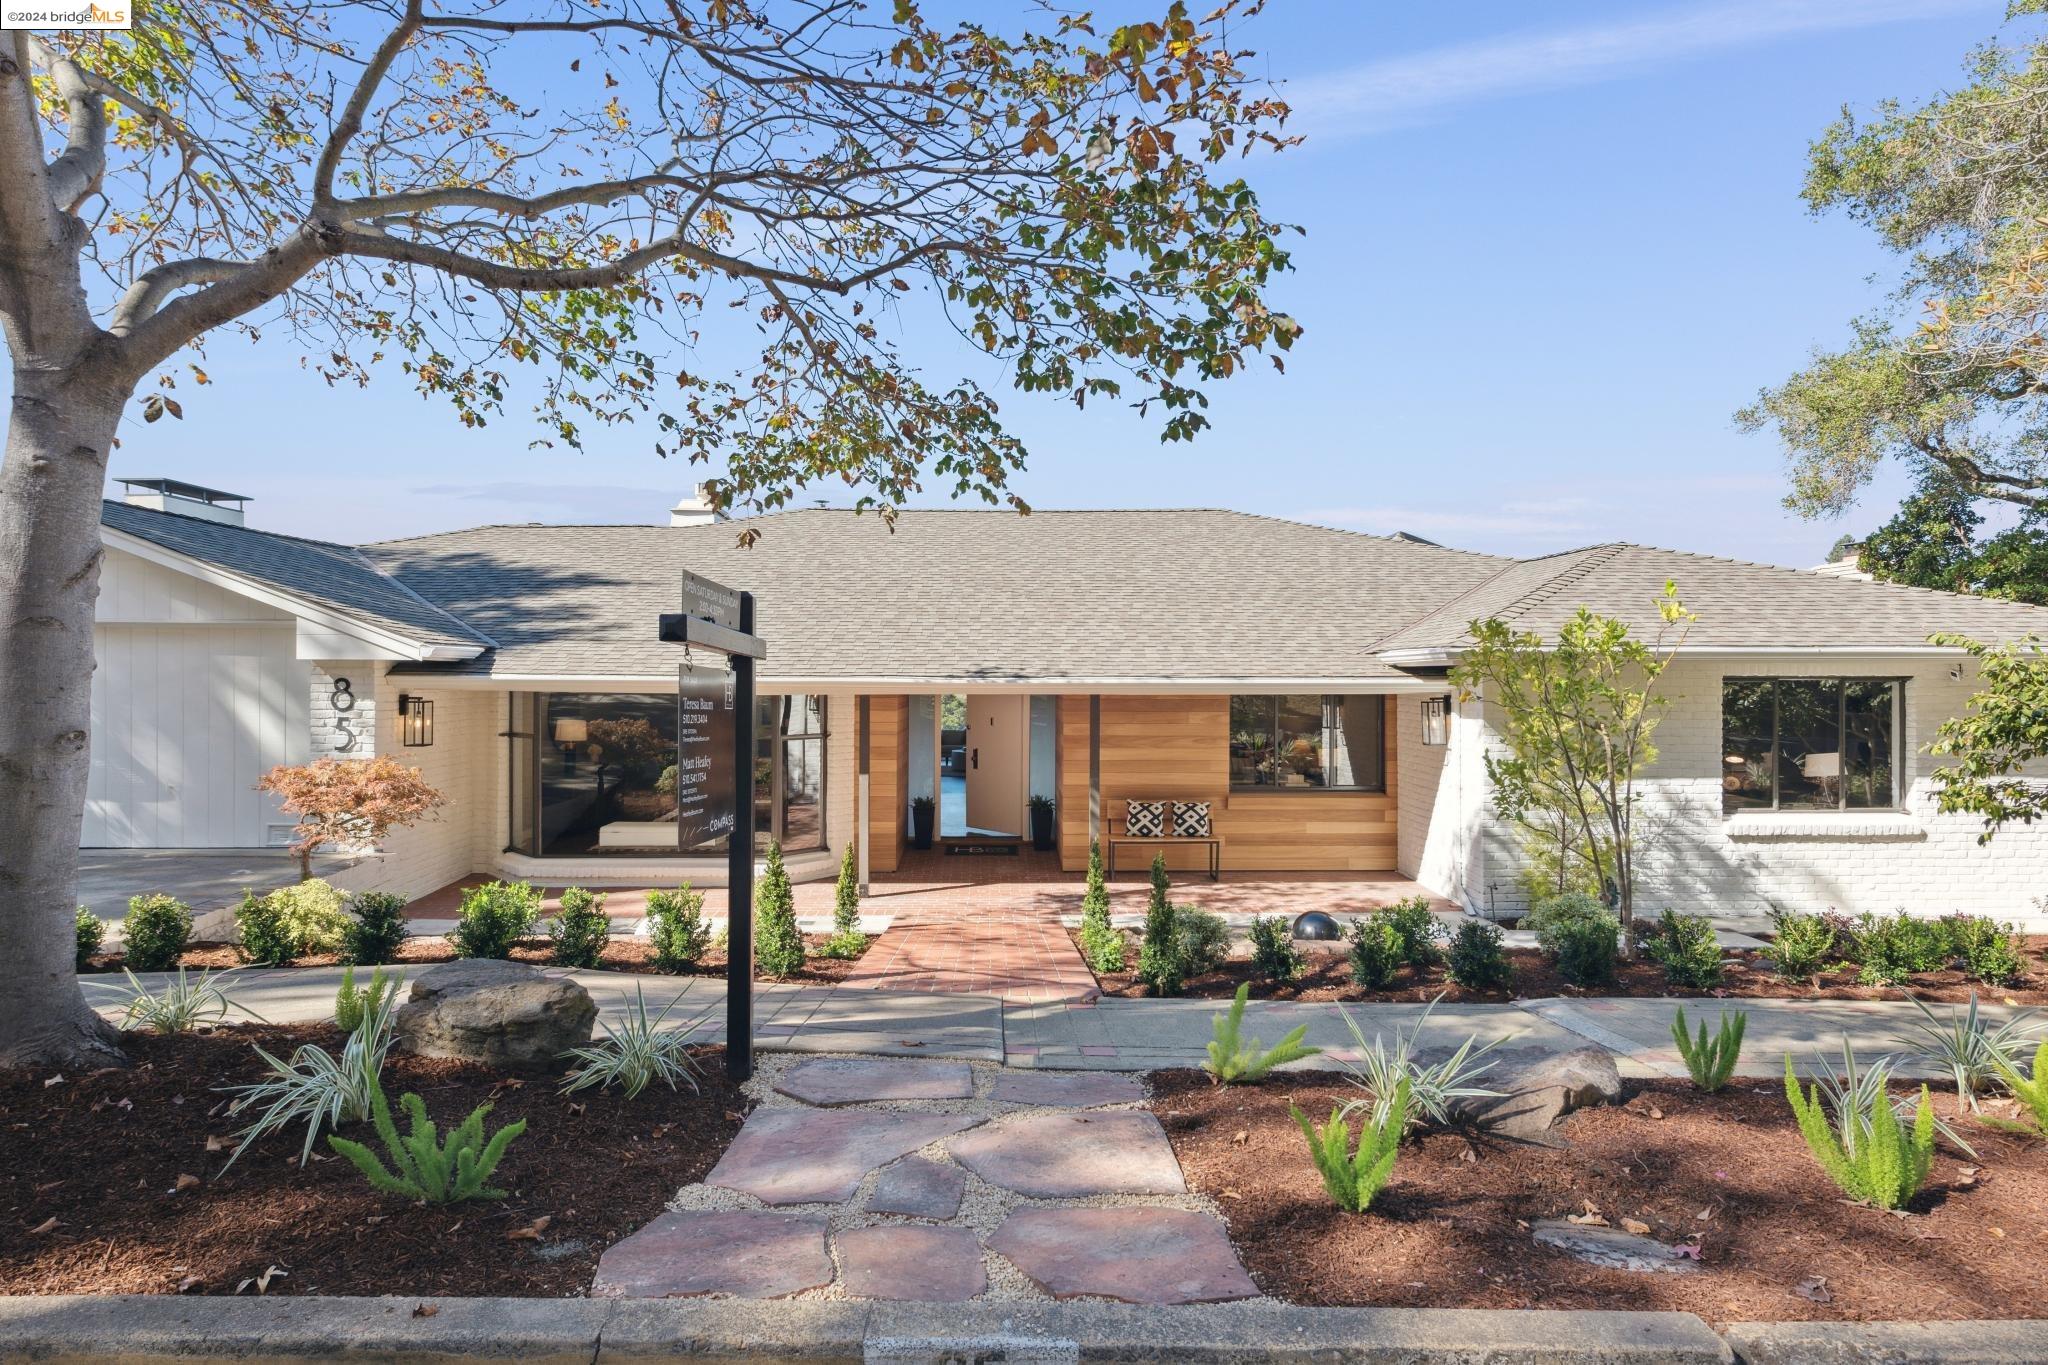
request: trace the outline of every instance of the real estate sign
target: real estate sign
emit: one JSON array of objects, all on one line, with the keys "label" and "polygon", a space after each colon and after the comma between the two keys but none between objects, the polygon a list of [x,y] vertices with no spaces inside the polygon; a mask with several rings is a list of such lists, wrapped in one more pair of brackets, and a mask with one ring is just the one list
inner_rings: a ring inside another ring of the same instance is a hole
[{"label": "real estate sign", "polygon": [[679,848],[687,851],[715,841],[729,840],[735,831],[737,811],[734,764],[738,718],[735,675],[729,667],[694,668],[686,664],[679,671],[678,747],[676,793]]}]

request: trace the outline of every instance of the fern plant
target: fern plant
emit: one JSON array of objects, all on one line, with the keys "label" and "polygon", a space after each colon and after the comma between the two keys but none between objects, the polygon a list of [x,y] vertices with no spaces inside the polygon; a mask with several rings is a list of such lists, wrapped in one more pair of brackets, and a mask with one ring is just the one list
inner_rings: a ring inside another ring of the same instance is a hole
[{"label": "fern plant", "polygon": [[669,1031],[661,1027],[680,996],[673,998],[658,1014],[650,1017],[642,988],[636,984],[635,998],[622,1025],[616,1027],[608,1020],[601,1020],[607,1036],[601,1041],[560,1054],[579,1064],[566,1076],[559,1093],[567,1094],[593,1087],[602,1089],[618,1083],[623,1089],[625,1099],[634,1099],[653,1080],[660,1079],[673,1091],[679,1078],[698,1090],[695,1062],[687,1049],[700,1020]]},{"label": "fern plant", "polygon": [[1684,1011],[1681,1006],[1674,1017],[1672,1032],[1677,1048],[1696,1087],[1708,1093],[1715,1093],[1724,1088],[1739,1060],[1747,1019],[1746,1010],[1722,1014],[1716,1031],[1710,1035],[1706,1023],[1701,1020],[1696,1038],[1688,1033]]},{"label": "fern plant", "polygon": [[346,966],[335,999],[334,1022],[345,1033],[355,1033],[366,1019],[377,1017],[387,997],[395,999],[396,988],[404,978],[398,974],[388,976],[379,968],[373,969],[367,985],[356,987],[354,965]]},{"label": "fern plant", "polygon": [[479,1106],[443,1140],[420,1098],[411,1092],[403,1095],[400,1102],[410,1121],[410,1132],[401,1139],[393,1120],[380,1084],[372,1092],[371,1120],[391,1162],[389,1169],[368,1146],[329,1133],[328,1145],[357,1168],[376,1190],[434,1204],[503,1198],[506,1192],[487,1184],[510,1143],[525,1131],[525,1119],[517,1120],[486,1138],[483,1123],[492,1106],[488,1103]]},{"label": "fern plant", "polygon": [[1923,1187],[1931,1167],[1936,1125],[1928,1089],[1923,1084],[1912,1127],[1907,1129],[1882,1089],[1865,1110],[1846,1104],[1830,1109],[1819,1086],[1801,1088],[1788,1053],[1785,1058],[1785,1088],[1802,1136],[1822,1168],[1852,1200],[1892,1211],[1903,1207]]},{"label": "fern plant", "polygon": [[1410,1086],[1404,1077],[1392,1095],[1384,1118],[1364,1123],[1354,1150],[1348,1123],[1341,1106],[1334,1108],[1328,1121],[1318,1129],[1297,1106],[1290,1105],[1290,1112],[1308,1142],[1311,1155],[1326,1189],[1338,1206],[1351,1214],[1365,1211],[1390,1178],[1409,1119]]},{"label": "fern plant", "polygon": [[1249,994],[1249,983],[1239,984],[1230,1008],[1215,1018],[1203,1068],[1217,1085],[1228,1085],[1239,1081],[1257,1082],[1277,1066],[1319,1054],[1323,1049],[1303,1043],[1308,1025],[1304,1023],[1291,1031],[1271,1049],[1263,1049],[1259,1039],[1241,1040],[1242,1022]]},{"label": "fern plant", "polygon": [[2014,1096],[2028,1108],[2037,1128],[2048,1134],[2048,1041],[2036,1046],[2029,1075],[2023,1076],[2009,1057],[2001,1057],[1996,1064],[2001,1079]]}]

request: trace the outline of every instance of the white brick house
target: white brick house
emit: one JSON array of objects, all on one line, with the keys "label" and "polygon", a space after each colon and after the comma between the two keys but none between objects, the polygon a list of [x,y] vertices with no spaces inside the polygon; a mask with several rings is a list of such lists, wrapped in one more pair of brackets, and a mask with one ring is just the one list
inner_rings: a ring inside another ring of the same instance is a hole
[{"label": "white brick house", "polygon": [[677,846],[673,761],[677,652],[654,633],[685,569],[757,593],[764,638],[760,816],[802,876],[826,876],[859,830],[870,874],[894,872],[916,838],[919,798],[935,803],[938,842],[1027,836],[1027,796],[1052,799],[1057,864],[1074,872],[1132,799],[1204,805],[1227,872],[1396,872],[1479,911],[1514,912],[1522,903],[1517,839],[1491,812],[1483,755],[1496,738],[1481,701],[1455,702],[1446,679],[1476,618],[1549,633],[1580,604],[1648,628],[1667,580],[1699,618],[1664,687],[1671,699],[1645,795],[1651,826],[1639,903],[1756,916],[1771,906],[2039,917],[2034,898],[2048,890],[2048,831],[2013,828],[1981,847],[1975,822],[1933,810],[1925,742],[1972,692],[1969,658],[1926,642],[1940,629],[2003,640],[2048,627],[2040,609],[1621,544],[1520,561],[1225,512],[907,512],[893,533],[873,519],[820,509],[760,518],[758,545],[740,549],[734,527],[683,508],[671,526],[498,526],[355,548],[268,534],[224,520],[206,491],[156,481],[141,506],[108,502],[87,844],[136,847],[276,844],[285,825],[252,786],[269,763],[385,752],[419,768],[450,800],[440,819],[396,834],[343,882],[418,895],[470,874],[615,884],[723,880],[722,855]]}]

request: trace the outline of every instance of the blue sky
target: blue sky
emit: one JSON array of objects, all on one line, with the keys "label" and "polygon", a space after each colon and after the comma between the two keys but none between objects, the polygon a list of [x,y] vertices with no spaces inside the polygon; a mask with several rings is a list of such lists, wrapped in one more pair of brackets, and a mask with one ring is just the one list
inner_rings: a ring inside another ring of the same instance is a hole
[{"label": "blue sky", "polygon": [[[1276,0],[1243,36],[1295,106],[1306,146],[1252,164],[1270,214],[1309,229],[1277,300],[1308,328],[1281,377],[1261,369],[1214,390],[1213,430],[1194,445],[1164,446],[1126,414],[1008,393],[1003,413],[1032,451],[1018,487],[1035,507],[1222,506],[1376,532],[1404,530],[1463,547],[1527,555],[1613,538],[1800,566],[1816,562],[1838,533],[1881,521],[1899,487],[1881,488],[1843,523],[1806,523],[1781,509],[1781,457],[1772,439],[1737,434],[1729,414],[1876,303],[1893,262],[1853,223],[1809,217],[1797,195],[1807,144],[1845,104],[1861,109],[1888,95],[1918,100],[1959,79],[1966,51],[1999,30],[2002,0],[1697,0],[1691,2],[1407,5]],[[211,389],[181,389],[186,420],[127,424],[113,473],[180,477],[253,495],[252,525],[345,540],[368,540],[493,521],[657,521],[695,473],[654,455],[645,429],[597,433],[584,453],[528,449],[532,429],[514,414],[481,431],[466,430],[397,375],[368,391],[329,389],[284,344],[221,338],[210,346]],[[973,361],[936,337],[913,357],[940,379]]]}]

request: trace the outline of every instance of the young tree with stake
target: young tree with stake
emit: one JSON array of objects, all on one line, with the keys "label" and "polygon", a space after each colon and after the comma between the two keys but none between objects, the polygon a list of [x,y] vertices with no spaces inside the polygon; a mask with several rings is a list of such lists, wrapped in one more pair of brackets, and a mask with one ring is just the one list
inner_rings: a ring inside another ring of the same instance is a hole
[{"label": "young tree with stake", "polygon": [[[1159,20],[1097,33],[1085,16],[1048,14],[1046,33],[929,23],[912,0],[875,12],[849,0],[630,0],[599,6],[579,0],[377,0],[349,5],[162,0],[139,7],[132,32],[0,33],[0,314],[14,385],[0,489],[0,940],[13,970],[0,982],[0,1064],[88,1064],[117,1059],[112,1034],[83,1003],[71,973],[70,921],[86,778],[99,501],[118,420],[134,405],[146,421],[180,417],[208,383],[197,346],[223,328],[295,345],[329,382],[362,383],[391,365],[474,426],[498,416],[517,374],[531,373],[547,439],[575,448],[587,426],[644,421],[656,453],[719,463],[708,488],[719,507],[774,508],[814,479],[843,479],[886,518],[924,481],[1022,508],[1006,481],[1024,455],[989,394],[969,379],[929,385],[898,351],[892,310],[926,308],[1003,366],[1021,390],[1133,404],[1173,440],[1203,428],[1203,387],[1292,342],[1300,328],[1265,298],[1288,256],[1252,189],[1224,163],[1284,143],[1285,108],[1248,75],[1225,35],[1260,3],[1234,0],[1199,21],[1174,2]],[[695,344],[708,329],[752,338],[743,364],[697,366]],[[569,96],[537,95],[537,68]]]}]

